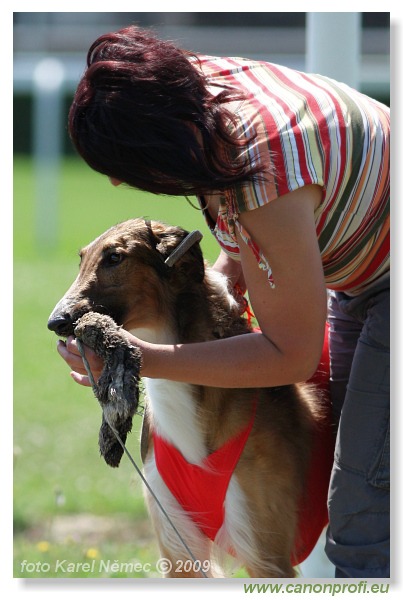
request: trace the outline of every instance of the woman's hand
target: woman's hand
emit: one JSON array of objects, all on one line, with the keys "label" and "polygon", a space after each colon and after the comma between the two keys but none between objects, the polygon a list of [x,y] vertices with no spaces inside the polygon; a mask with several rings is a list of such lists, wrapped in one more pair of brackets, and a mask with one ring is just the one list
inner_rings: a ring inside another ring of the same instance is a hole
[{"label": "woman's hand", "polygon": [[[62,357],[72,370],[70,374],[76,383],[87,387],[92,387],[80,353],[77,346],[76,340],[73,336],[69,336],[65,342],[61,340],[58,341],[57,349],[61,357]],[[85,346],[85,355],[90,367],[95,380],[98,381],[103,368],[103,360],[95,354],[91,349]]]},{"label": "woman's hand", "polygon": [[246,287],[245,280],[243,274],[241,262],[237,262],[231,258],[222,250],[221,251],[216,261],[213,266],[214,270],[218,271],[227,277],[229,281],[230,286],[233,288],[237,287],[239,291],[242,295],[246,293]]}]

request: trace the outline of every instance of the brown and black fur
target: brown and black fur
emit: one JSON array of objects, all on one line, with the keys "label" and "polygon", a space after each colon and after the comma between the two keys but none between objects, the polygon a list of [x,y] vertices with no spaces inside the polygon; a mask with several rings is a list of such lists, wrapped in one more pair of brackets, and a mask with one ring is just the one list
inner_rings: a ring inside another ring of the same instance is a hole
[{"label": "brown and black fur", "polygon": [[[183,229],[158,222],[133,219],[111,228],[82,250],[79,276],[54,310],[49,320],[49,328],[61,336],[73,335],[75,324],[89,311],[108,315],[125,330],[149,329],[173,332],[177,343],[199,342],[246,334],[252,329],[242,314],[242,303],[229,302],[228,295],[209,275],[209,268],[204,262],[199,244],[195,244],[172,268],[165,265],[165,260],[187,234]],[[257,411],[253,429],[235,471],[238,483],[247,500],[247,510],[258,561],[250,559],[248,550],[238,556],[252,577],[291,577],[295,574],[290,562],[296,530],[299,498],[302,493],[310,455],[312,436],[321,419],[320,403],[311,389],[299,384],[272,388],[252,389],[225,389],[193,385],[193,399],[197,407],[198,420],[208,452],[214,451],[249,422],[253,402],[258,398]],[[177,558],[159,533],[162,523],[155,507],[150,506],[162,555],[173,560]],[[151,440],[147,447],[147,459],[152,455],[153,449]],[[149,428],[153,427],[153,413],[149,417]],[[189,576],[198,576],[192,571]]]}]

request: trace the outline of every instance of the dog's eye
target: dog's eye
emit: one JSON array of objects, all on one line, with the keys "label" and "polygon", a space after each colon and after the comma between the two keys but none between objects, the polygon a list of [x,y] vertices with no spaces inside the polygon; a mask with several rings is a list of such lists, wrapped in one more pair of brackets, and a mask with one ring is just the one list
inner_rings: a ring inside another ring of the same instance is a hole
[{"label": "dog's eye", "polygon": [[116,252],[113,252],[106,256],[105,261],[106,266],[115,266],[121,263],[124,257],[124,255],[120,253]]}]

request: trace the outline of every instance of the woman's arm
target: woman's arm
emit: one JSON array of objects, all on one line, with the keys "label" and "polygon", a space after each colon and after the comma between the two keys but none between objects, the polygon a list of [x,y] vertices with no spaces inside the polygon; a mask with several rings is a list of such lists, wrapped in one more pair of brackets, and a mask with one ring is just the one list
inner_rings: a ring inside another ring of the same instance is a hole
[{"label": "woman's arm", "polygon": [[[254,333],[216,341],[192,344],[163,345],[146,343],[132,337],[132,342],[139,346],[143,354],[143,376],[221,387],[260,387],[282,385],[308,379],[316,369],[321,353],[326,315],[326,291],[314,220],[314,210],[321,198],[321,189],[317,186],[307,186],[280,198],[262,207],[241,215],[240,222],[247,230],[261,249],[271,265],[276,288],[272,289],[269,284],[266,272],[259,269],[257,262],[250,249],[239,239],[242,267],[252,308],[261,329],[261,333]],[[72,377],[81,384],[88,385],[74,342],[70,340],[67,346],[59,346],[59,351],[76,372]],[[94,360],[95,373],[100,367],[100,363]]]}]

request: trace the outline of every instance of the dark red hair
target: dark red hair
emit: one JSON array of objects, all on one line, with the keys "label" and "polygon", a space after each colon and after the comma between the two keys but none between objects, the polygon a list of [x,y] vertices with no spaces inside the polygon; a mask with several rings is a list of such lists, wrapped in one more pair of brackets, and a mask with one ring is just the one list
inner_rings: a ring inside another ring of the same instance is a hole
[{"label": "dark red hair", "polygon": [[69,132],[77,151],[93,169],[137,188],[157,193],[176,195],[199,194],[225,189],[238,183],[253,180],[257,170],[239,157],[239,150],[250,142],[234,137],[234,116],[224,107],[229,101],[240,98],[239,94],[224,89],[214,96],[207,89],[203,75],[190,59],[191,55],[169,42],[158,39],[149,31],[133,26],[101,36],[93,43],[87,54],[87,68],[78,86],[69,114]]}]

